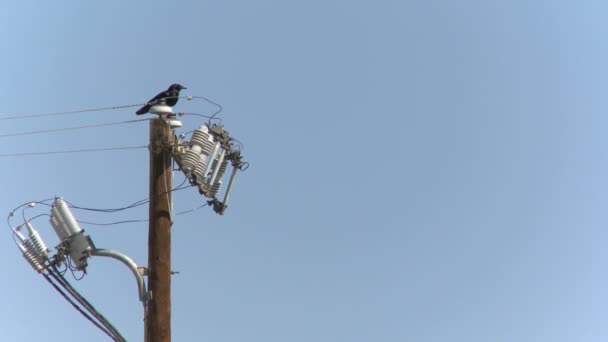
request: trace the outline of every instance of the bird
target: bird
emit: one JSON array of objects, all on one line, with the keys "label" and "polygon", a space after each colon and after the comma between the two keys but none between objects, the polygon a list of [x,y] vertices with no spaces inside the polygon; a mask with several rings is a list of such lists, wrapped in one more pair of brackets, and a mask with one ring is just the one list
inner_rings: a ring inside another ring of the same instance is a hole
[{"label": "bird", "polygon": [[175,106],[178,100],[179,94],[182,89],[186,89],[188,88],[176,83],[171,85],[168,89],[158,94],[147,102],[145,105],[136,112],[137,115],[141,115],[147,113],[153,105],[160,104],[164,104],[171,107]]}]

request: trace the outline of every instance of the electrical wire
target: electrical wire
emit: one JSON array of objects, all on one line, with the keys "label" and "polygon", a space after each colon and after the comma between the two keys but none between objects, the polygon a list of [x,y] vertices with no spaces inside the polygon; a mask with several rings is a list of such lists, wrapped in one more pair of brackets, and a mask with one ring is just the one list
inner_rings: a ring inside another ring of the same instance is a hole
[{"label": "electrical wire", "polygon": [[202,205],[195,208],[183,211],[175,214],[175,216],[181,215],[198,210],[209,205],[210,204],[206,203]]},{"label": "electrical wire", "polygon": [[[131,209],[146,204],[150,201],[149,197],[142,199],[124,207],[116,208],[105,209],[91,208],[86,207],[78,206],[72,203],[66,201],[71,208],[81,210],[99,212],[108,213],[112,213],[125,210]],[[190,185],[186,186],[182,186],[186,183],[187,179],[185,177],[183,182],[175,188],[170,191],[173,192],[185,189],[191,186]],[[160,194],[157,196],[162,196],[166,194],[166,192]]]},{"label": "electrical wire", "polygon": [[74,299],[75,299],[92,315],[109,331],[111,332],[112,338],[116,341],[126,341],[126,340],[113,325],[82,296],[58,271],[55,265],[51,264],[51,268],[48,271],[62,287],[70,293]]},{"label": "electrical wire", "polygon": [[[86,113],[105,111],[122,109],[135,107],[139,107],[150,103],[139,103],[137,104],[133,104],[112,106],[92,108],[77,110],[57,112],[41,113],[37,114],[17,115],[8,115],[0,116],[0,121],[13,120],[27,119],[44,117],[64,115],[68,115]],[[213,114],[213,118],[222,111],[222,106],[202,96],[179,96],[175,98],[182,99],[187,99],[189,102],[193,99],[201,99],[218,107],[218,111]]]},{"label": "electrical wire", "polygon": [[68,111],[58,112],[42,113],[38,114],[22,115],[17,115],[0,117],[0,121],[10,120],[25,119],[44,117],[51,116],[65,115],[85,113],[96,112],[101,111],[121,109],[141,106],[146,104],[132,104],[128,105],[124,105],[105,107],[101,107],[88,109]]},{"label": "electrical wire", "polygon": [[129,220],[119,221],[107,223],[98,223],[85,221],[77,220],[77,222],[84,224],[92,225],[97,226],[107,226],[123,224],[132,223],[136,223],[147,222],[150,220],[144,219],[146,220],[143,219],[139,220]]},{"label": "electrical wire", "polygon": [[35,216],[28,220],[28,222],[31,222],[36,219],[40,217],[45,216],[51,217],[51,215],[47,214],[42,213],[44,214],[39,214]]},{"label": "electrical wire", "polygon": [[209,123],[213,120],[217,120],[220,125],[223,121],[223,120],[224,119],[215,117],[215,115],[211,116],[197,113],[187,112],[178,112],[177,114],[181,116],[185,116],[183,115],[190,116],[194,116],[203,117],[209,119],[208,123]]},{"label": "electrical wire", "polygon": [[210,120],[214,118],[215,118],[215,116],[221,112],[222,112],[223,108],[221,105],[215,102],[214,102],[207,98],[202,96],[190,96],[190,98],[197,99],[201,99],[205,101],[218,107],[218,110],[211,116]]},{"label": "electrical wire", "polygon": [[0,134],[0,138],[28,135],[45,133],[60,132],[64,131],[73,130],[93,128],[126,124],[141,122],[152,120],[149,118],[144,119],[130,120],[125,121],[97,124],[78,126],[44,130],[32,131],[13,133],[4,134]]},{"label": "electrical wire", "polygon": [[9,227],[13,230],[14,229],[11,225],[10,220],[14,215],[14,212],[21,208],[25,206],[27,206],[33,203],[36,204],[42,204],[47,205],[46,202],[47,202],[54,199],[53,198],[50,198],[39,201],[30,201],[22,204],[18,206],[11,211],[9,213],[7,217],[7,223]]},{"label": "electrical wire", "polygon": [[[149,198],[147,199],[143,199],[123,208],[103,209],[80,207],[66,201],[71,208],[81,210],[98,212],[107,213],[112,213],[133,208],[145,204],[149,202]],[[127,220],[103,223],[92,222],[90,221],[77,220],[79,223],[97,226],[108,226],[132,223],[136,223],[149,222],[149,219],[133,219],[131,220]],[[192,185],[188,184],[185,185],[187,178],[185,178],[178,186],[174,188],[171,192],[175,192],[192,187]],[[174,214],[174,216],[180,215],[194,211],[203,208],[209,204],[205,204],[195,208],[184,211]],[[165,193],[159,194],[164,195]]]},{"label": "electrical wire", "polygon": [[9,157],[32,156],[48,155],[59,154],[64,154],[77,153],[92,152],[109,151],[126,150],[147,148],[149,146],[145,145],[146,146],[138,146],[120,147],[100,148],[88,149],[66,150],[55,151],[33,152],[20,153],[4,154],[0,154],[0,157]]},{"label": "electrical wire", "polygon": [[[57,292],[67,301],[82,315],[99,329],[111,338],[115,339],[112,333],[96,321],[79,306],[70,298],[68,296],[64,291],[59,288],[59,286],[52,281],[48,274],[41,273],[48,283],[52,285]],[[60,272],[57,273],[61,274]]]},{"label": "electrical wire", "polygon": [[[96,226],[108,226],[124,224],[149,222],[149,220],[147,219],[135,219],[133,220],[128,220],[112,222],[104,223],[99,223],[87,221],[77,220],[78,223]],[[208,206],[208,202],[204,204],[195,208],[176,213],[173,215],[176,216],[181,215],[195,211],[207,206]]]}]

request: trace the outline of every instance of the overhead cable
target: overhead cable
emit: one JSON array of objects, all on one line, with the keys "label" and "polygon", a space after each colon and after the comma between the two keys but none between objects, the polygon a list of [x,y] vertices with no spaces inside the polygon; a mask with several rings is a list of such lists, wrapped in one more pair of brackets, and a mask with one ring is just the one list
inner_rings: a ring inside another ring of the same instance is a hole
[{"label": "overhead cable", "polygon": [[131,120],[116,122],[97,124],[80,126],[60,128],[43,130],[22,132],[14,133],[0,134],[0,138],[19,136],[46,133],[65,131],[92,128],[107,126],[111,126],[123,124],[127,124],[134,123],[152,120],[148,118],[146,119],[141,119]]},{"label": "overhead cable", "polygon": [[149,146],[146,145],[142,146],[119,147],[103,148],[88,149],[66,150],[54,151],[32,152],[20,153],[0,154],[0,157],[9,157],[30,156],[49,155],[56,154],[60,154],[79,153],[88,152],[111,151],[123,150],[138,149],[146,148]]}]

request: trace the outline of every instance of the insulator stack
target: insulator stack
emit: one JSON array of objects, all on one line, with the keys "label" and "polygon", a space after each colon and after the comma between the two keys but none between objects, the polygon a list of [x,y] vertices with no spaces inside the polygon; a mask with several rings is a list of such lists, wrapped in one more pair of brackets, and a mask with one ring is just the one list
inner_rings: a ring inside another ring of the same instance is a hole
[{"label": "insulator stack", "polygon": [[211,188],[209,192],[209,197],[212,197],[216,195],[221,191],[222,181],[223,180],[218,180],[220,181],[216,181]]},{"label": "insulator stack", "polygon": [[93,248],[87,236],[84,235],[84,230],[82,229],[73,215],[66,202],[61,198],[57,198],[51,210],[51,224],[55,230],[59,238],[67,248],[72,259],[78,269],[83,271],[87,266],[87,260]]},{"label": "insulator stack", "polygon": [[51,224],[55,230],[60,240],[64,241],[72,236],[80,233],[83,231],[76,220],[68,206],[66,202],[61,198],[57,198],[54,203],[53,207],[51,210]]},{"label": "insulator stack", "polygon": [[43,262],[38,256],[35,250],[36,248],[30,240],[27,240],[18,245],[18,246],[21,251],[23,256],[28,262],[37,272],[41,272],[44,269]]},{"label": "insulator stack", "polygon": [[227,168],[228,164],[228,160],[226,159],[224,159],[219,168],[216,179],[221,179],[223,176]]},{"label": "insulator stack", "polygon": [[198,185],[202,184],[204,181],[204,177],[203,173],[206,167],[206,158],[201,157],[195,168],[193,172],[194,178],[195,183]]},{"label": "insulator stack", "polygon": [[[208,129],[206,126],[202,126],[195,130],[189,142],[189,149],[182,157],[182,167],[184,172],[188,173],[194,171],[198,164],[205,162],[207,158],[211,153],[214,147],[213,137],[209,135]],[[205,166],[204,164],[200,168],[204,170]]]},{"label": "insulator stack", "polygon": [[58,219],[59,215],[55,207],[54,206],[51,210],[51,212],[50,223],[60,240],[63,241],[69,237],[70,235],[69,231],[65,228],[65,225]]},{"label": "insulator stack", "polygon": [[29,232],[29,236],[32,244],[36,253],[40,260],[45,260],[48,255],[48,251],[47,247],[37,231],[33,227],[30,222],[26,222],[26,226]]}]

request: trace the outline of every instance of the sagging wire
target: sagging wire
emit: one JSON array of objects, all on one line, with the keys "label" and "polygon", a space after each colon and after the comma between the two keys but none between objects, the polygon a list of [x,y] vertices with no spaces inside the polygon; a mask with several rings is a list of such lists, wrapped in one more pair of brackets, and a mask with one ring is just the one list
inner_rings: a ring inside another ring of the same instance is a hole
[{"label": "sagging wire", "polygon": [[[150,199],[148,196],[127,206],[119,208],[101,209],[95,208],[91,208],[78,206],[70,202],[66,201],[70,207],[70,208],[79,210],[99,212],[106,213],[112,213],[121,211],[135,208],[145,204],[149,203]],[[190,187],[190,185],[186,186],[182,186],[186,183],[187,179],[186,177],[183,182],[179,185],[170,191],[173,192],[178,191]],[[166,194],[166,192],[160,194],[157,196],[162,196]]]},{"label": "sagging wire", "polygon": [[10,157],[33,156],[48,155],[61,154],[80,153],[89,152],[112,151],[125,150],[140,149],[149,148],[145,145],[143,146],[116,147],[104,148],[85,149],[69,150],[50,151],[38,152],[12,153],[8,154],[0,154],[0,157]]},{"label": "sagging wire", "polygon": [[128,120],[125,121],[106,123],[87,125],[80,126],[68,127],[53,129],[42,130],[21,132],[15,133],[4,134],[0,134],[0,138],[11,137],[36,134],[47,133],[60,132],[64,131],[73,130],[93,128],[108,126],[112,126],[124,124],[129,124],[152,120],[149,118],[144,119]]},{"label": "sagging wire", "polygon": [[218,124],[220,124],[224,121],[223,120],[222,118],[215,117],[214,115],[212,116],[196,113],[190,112],[178,112],[177,115],[182,116],[196,116],[205,118],[209,119],[208,122],[210,125],[211,121],[216,120]]},{"label": "sagging wire", "polygon": [[182,215],[188,213],[193,212],[209,205],[209,203],[205,203],[202,205],[198,206],[195,208],[191,209],[176,213],[175,216]]},{"label": "sagging wire", "polygon": [[215,116],[221,112],[222,112],[223,108],[221,105],[205,97],[201,96],[186,96],[186,97],[189,101],[192,99],[201,99],[209,103],[218,107],[218,110],[212,114],[212,115],[209,119],[209,124],[215,117]]},{"label": "sagging wire", "polygon": [[138,223],[147,222],[150,220],[145,220],[143,219],[139,220],[133,219],[135,220],[126,220],[113,222],[105,223],[98,223],[86,221],[78,220],[76,221],[83,224],[85,224],[97,226],[107,226],[123,224],[132,223]]},{"label": "sagging wire", "polygon": [[[52,285],[55,290],[83,316],[99,329],[107,335],[114,340],[116,340],[114,335],[103,326],[95,320],[88,314],[78,305],[56,284],[52,281],[50,276],[46,273],[42,273],[42,275],[48,283]],[[58,272],[58,274],[63,275],[63,273]]]},{"label": "sagging wire", "polygon": [[105,332],[115,341],[127,341],[120,333],[100,312],[96,310],[94,306],[87,301],[59,272],[54,264],[52,262],[47,272],[81,305],[106,329],[101,329]]},{"label": "sagging wire", "polygon": [[0,117],[0,121],[25,119],[36,118],[51,116],[65,115],[85,113],[96,112],[101,111],[114,110],[141,106],[146,104],[131,104],[129,105],[124,105],[105,107],[101,107],[88,109],[68,111],[58,112],[42,113],[38,114],[22,115],[17,115]]},{"label": "sagging wire", "polygon": [[[142,103],[123,105],[112,106],[92,108],[77,110],[57,112],[41,113],[37,114],[17,115],[10,115],[0,116],[0,121],[13,120],[27,119],[63,115],[68,115],[86,113],[105,111],[123,109],[135,107],[140,107],[149,104],[147,101],[146,103]],[[187,99],[189,102],[193,99],[201,99],[218,107],[219,109],[214,113],[212,117],[214,117],[222,111],[222,106],[204,97],[200,96],[178,96],[175,98],[182,99]],[[172,97],[166,97],[169,98],[174,98]]]},{"label": "sagging wire", "polygon": [[[90,208],[78,206],[66,201],[70,207],[70,208],[75,209],[89,211],[105,213],[112,213],[130,209],[138,207],[145,204],[149,203],[149,197],[133,203],[125,207],[120,208],[104,209]],[[133,219],[131,220],[127,220],[104,223],[100,223],[80,220],[76,220],[80,223],[98,226],[108,226],[131,223],[136,223],[149,222],[149,219]],[[166,191],[158,195],[160,196],[167,195],[170,193],[178,191],[192,187],[190,184],[186,184],[188,178],[184,177],[184,180],[177,186],[170,191]],[[186,212],[194,211],[190,210]]]}]

